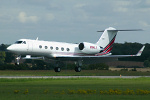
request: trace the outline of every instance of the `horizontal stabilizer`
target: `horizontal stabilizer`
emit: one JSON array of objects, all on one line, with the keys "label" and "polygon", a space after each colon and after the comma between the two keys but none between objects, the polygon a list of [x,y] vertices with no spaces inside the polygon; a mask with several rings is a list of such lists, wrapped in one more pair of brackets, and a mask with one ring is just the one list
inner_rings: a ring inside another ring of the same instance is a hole
[{"label": "horizontal stabilizer", "polygon": [[[123,30],[106,30],[108,31],[144,31],[141,29],[125,29]],[[103,31],[96,31],[99,32],[104,32],[105,30],[101,30]]]}]

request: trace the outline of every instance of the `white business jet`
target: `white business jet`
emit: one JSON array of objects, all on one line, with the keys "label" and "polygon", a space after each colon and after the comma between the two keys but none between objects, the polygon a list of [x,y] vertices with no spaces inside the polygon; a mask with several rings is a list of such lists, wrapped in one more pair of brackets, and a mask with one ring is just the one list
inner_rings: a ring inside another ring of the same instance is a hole
[{"label": "white business jet", "polygon": [[[51,59],[56,60],[56,63],[55,72],[60,72],[61,70],[61,63],[59,62],[66,61],[74,61],[77,66],[75,67],[75,71],[78,72],[82,71],[81,70],[82,63],[97,63],[115,60],[121,57],[139,56],[141,55],[143,51],[145,46],[142,47],[139,52],[135,55],[111,55],[112,46],[114,42],[118,31],[138,31],[141,29],[133,30],[118,30],[114,28],[110,27],[102,31],[97,31],[100,32],[104,32],[96,43],[83,42],[78,44],[66,43],[62,42],[44,41],[38,40],[38,37],[36,40],[26,39],[21,39],[15,42],[15,44],[10,45],[7,49],[7,50],[17,54],[18,55],[20,55],[16,58],[17,60],[17,64],[19,64],[19,60],[21,59],[21,54],[22,55],[27,55],[24,57],[22,57],[22,59],[36,59],[47,58]],[[31,55],[33,56],[37,56],[35,57],[31,57]]]}]

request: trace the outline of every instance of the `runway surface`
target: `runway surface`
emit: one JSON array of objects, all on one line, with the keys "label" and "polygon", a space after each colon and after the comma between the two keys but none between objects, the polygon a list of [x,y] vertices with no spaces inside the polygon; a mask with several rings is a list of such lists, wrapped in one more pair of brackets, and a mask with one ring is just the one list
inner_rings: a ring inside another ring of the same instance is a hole
[{"label": "runway surface", "polygon": [[36,78],[34,79],[39,78],[67,78],[65,79],[70,78],[133,78],[146,77],[150,77],[150,76],[0,76],[0,78],[14,79],[28,78]]}]

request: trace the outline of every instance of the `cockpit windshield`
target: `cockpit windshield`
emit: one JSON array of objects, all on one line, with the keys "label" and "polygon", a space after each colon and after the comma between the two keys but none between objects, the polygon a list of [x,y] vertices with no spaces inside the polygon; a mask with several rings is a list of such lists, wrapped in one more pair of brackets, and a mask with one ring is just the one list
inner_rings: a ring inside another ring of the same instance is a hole
[{"label": "cockpit windshield", "polygon": [[26,41],[16,41],[15,44],[26,44]]}]

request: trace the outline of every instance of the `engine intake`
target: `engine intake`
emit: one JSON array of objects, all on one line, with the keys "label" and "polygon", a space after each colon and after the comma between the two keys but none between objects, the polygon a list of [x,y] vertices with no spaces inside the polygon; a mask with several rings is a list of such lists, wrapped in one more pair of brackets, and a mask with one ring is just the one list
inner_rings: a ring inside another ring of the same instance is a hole
[{"label": "engine intake", "polygon": [[84,48],[84,43],[80,43],[79,46],[79,50],[83,50]]}]

